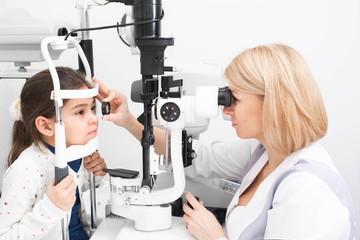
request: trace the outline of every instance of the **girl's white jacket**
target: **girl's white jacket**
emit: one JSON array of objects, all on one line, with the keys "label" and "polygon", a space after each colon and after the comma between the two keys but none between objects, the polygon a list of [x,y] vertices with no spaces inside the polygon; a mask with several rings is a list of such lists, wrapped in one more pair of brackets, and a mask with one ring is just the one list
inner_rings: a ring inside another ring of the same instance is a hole
[{"label": "girl's white jacket", "polygon": [[[66,212],[56,207],[47,197],[45,193],[48,186],[51,180],[54,176],[55,158],[54,154],[43,145],[39,148],[33,145],[23,151],[16,161],[7,169],[3,177],[3,182],[2,193],[0,201],[0,240],[21,239],[47,239],[62,240],[61,229],[61,219],[67,216],[70,222],[71,211]],[[79,189],[79,194],[81,202],[81,212],[80,217],[86,230],[88,229],[88,224],[86,220],[85,206],[83,202],[83,192],[89,188],[89,177],[83,163],[76,174],[69,166],[69,172],[73,177]],[[100,183],[102,177],[96,177],[96,186]]]},{"label": "girl's white jacket", "polygon": [[[193,160],[193,165],[186,170],[187,176],[201,176],[207,178],[223,178],[241,181],[241,186],[236,192],[228,207],[226,217],[226,230],[229,239],[248,239],[246,235],[251,234],[255,231],[260,231],[262,235],[259,239],[308,239],[329,240],[334,239],[338,240],[349,239],[354,233],[353,211],[342,203],[334,192],[331,185],[325,183],[317,174],[326,171],[331,173],[334,177],[333,185],[339,184],[341,192],[340,199],[347,198],[351,202],[347,188],[329,156],[318,142],[313,143],[303,149],[289,155],[260,185],[249,203],[245,206],[237,206],[239,197],[254,180],[268,160],[267,151],[262,152],[250,169],[246,169],[249,161],[258,145],[258,141],[237,139],[233,141],[221,142],[213,142],[209,144],[199,144],[194,148],[197,148],[197,158]],[[313,172],[303,171],[296,171],[292,174],[286,176],[273,191],[272,187],[282,174],[294,170],[304,160],[316,167]],[[270,208],[266,208],[266,201],[271,197]]]}]

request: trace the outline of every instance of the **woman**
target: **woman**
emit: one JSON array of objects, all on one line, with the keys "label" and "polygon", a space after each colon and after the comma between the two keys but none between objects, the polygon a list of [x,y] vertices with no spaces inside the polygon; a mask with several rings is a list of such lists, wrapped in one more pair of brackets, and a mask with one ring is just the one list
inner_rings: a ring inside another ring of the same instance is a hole
[{"label": "woman", "polygon": [[[227,210],[225,232],[212,214],[208,211],[189,193],[184,194],[193,208],[184,203],[184,220],[190,233],[199,239],[220,239],[224,238],[235,239],[353,239],[355,233],[354,214],[351,198],[346,186],[329,156],[317,141],[326,135],[327,127],[327,118],[321,94],[309,68],[300,54],[289,46],[277,44],[266,46],[261,46],[246,50],[237,56],[226,69],[225,74],[233,97],[232,106],[224,108],[224,113],[230,115],[238,137],[251,140],[240,140],[214,143],[209,146],[200,145],[190,173],[206,177],[217,177],[240,180],[242,184],[235,194]],[[100,100],[110,102],[114,110],[106,119],[126,128],[140,140],[142,127],[129,112],[124,96],[101,85],[102,90]],[[163,132],[155,130],[156,141],[154,146],[158,153],[163,152],[163,138],[159,136]]]}]

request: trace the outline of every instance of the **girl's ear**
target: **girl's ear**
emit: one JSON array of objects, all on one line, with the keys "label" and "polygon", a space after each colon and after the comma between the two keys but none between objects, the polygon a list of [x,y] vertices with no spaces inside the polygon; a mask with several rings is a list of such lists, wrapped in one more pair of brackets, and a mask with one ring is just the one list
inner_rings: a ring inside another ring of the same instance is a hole
[{"label": "girl's ear", "polygon": [[55,122],[53,119],[49,119],[42,116],[38,116],[35,120],[35,123],[36,127],[40,133],[46,136],[52,137],[55,133]]}]

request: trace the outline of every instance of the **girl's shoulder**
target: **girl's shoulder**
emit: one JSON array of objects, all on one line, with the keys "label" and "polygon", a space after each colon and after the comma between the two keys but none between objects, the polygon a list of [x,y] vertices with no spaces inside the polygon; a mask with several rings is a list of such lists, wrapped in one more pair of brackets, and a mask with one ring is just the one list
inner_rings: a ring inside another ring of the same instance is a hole
[{"label": "girl's shoulder", "polygon": [[29,191],[33,193],[43,193],[54,175],[54,157],[45,151],[41,151],[39,148],[33,145],[23,151],[18,158],[12,165],[8,167],[3,177],[3,192],[5,187],[11,187],[12,191],[15,191],[15,189],[21,190],[25,190]]},{"label": "girl's shoulder", "polygon": [[29,171],[31,172],[35,171],[39,171],[45,168],[49,168],[53,169],[54,165],[54,155],[48,150],[42,146],[40,145],[39,147],[32,144],[31,146],[24,150],[14,162],[7,170],[4,176],[5,176],[7,172],[14,171],[18,173],[25,173]]}]

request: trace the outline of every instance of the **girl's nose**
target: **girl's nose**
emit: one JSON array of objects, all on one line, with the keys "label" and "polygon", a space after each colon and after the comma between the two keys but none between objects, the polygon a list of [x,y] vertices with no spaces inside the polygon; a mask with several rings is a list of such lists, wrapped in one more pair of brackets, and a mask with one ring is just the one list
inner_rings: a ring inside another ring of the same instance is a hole
[{"label": "girl's nose", "polygon": [[98,121],[98,119],[96,113],[92,112],[91,111],[89,118],[89,123],[91,124],[99,122]]}]

